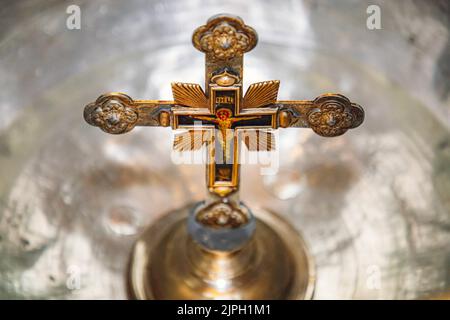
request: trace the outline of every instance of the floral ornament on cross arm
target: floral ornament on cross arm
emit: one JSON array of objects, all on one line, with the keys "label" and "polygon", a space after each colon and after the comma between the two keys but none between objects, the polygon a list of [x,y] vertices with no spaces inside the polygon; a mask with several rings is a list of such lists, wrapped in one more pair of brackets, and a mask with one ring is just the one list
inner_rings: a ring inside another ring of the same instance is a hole
[{"label": "floral ornament on cross arm", "polygon": [[313,131],[322,136],[329,137],[334,137],[344,134],[349,129],[359,126],[364,121],[364,111],[359,105],[352,103],[344,96],[337,94],[325,94],[315,99],[314,102],[315,107],[308,113],[307,117],[309,124]]},{"label": "floral ornament on cross arm", "polygon": [[118,93],[116,94],[110,94],[101,96],[93,103],[87,105],[84,111],[84,117],[89,124],[96,126],[108,133],[115,134],[119,134],[127,132],[133,129],[138,119],[138,115],[136,111],[128,105],[132,104],[132,99],[126,95]]}]

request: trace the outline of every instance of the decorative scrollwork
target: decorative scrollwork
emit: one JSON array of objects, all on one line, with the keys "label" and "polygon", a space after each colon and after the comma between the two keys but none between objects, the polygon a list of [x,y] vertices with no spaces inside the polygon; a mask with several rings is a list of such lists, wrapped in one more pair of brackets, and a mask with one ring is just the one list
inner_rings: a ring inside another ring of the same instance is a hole
[{"label": "decorative scrollwork", "polygon": [[315,107],[307,114],[307,119],[311,128],[318,134],[325,137],[334,137],[344,134],[349,129],[359,126],[364,121],[364,111],[359,105],[352,103],[345,96],[337,94],[325,94],[315,99],[314,102]]},{"label": "decorative scrollwork", "polygon": [[226,15],[217,15],[208,20],[207,24],[196,29],[192,39],[194,46],[199,50],[218,60],[225,60],[240,56],[254,48],[257,42],[257,35],[254,29],[244,24],[244,22],[238,17]]},{"label": "decorative scrollwork", "polygon": [[231,204],[220,202],[215,202],[201,209],[196,215],[196,220],[205,226],[213,228],[237,228],[247,223],[249,218],[245,208],[240,208]]},{"label": "decorative scrollwork", "polygon": [[133,101],[129,96],[119,93],[113,93],[100,96],[95,102],[87,105],[84,111],[84,117],[87,122],[92,125],[97,126],[105,132],[113,134],[119,134],[127,132],[133,129],[138,119],[138,113],[130,106]]}]

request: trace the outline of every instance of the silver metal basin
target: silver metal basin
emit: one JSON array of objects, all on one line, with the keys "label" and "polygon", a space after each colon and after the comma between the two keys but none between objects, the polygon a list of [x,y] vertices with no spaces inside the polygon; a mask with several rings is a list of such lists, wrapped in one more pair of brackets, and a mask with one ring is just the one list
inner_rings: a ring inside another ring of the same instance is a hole
[{"label": "silver metal basin", "polygon": [[319,137],[310,130],[284,129],[279,136],[280,167],[276,175],[262,177],[258,166],[246,165],[242,168],[242,199],[251,207],[265,207],[283,214],[302,232],[311,249],[317,265],[316,299],[410,299],[436,296],[450,289],[450,48],[449,6],[447,1],[379,1],[382,30],[369,30],[366,25],[368,1],[215,1],[77,1],[81,9],[81,30],[69,30],[66,26],[68,1],[24,1],[2,3],[0,14],[0,257],[0,298],[122,299],[127,297],[125,272],[132,244],[145,227],[166,212],[204,197],[204,167],[200,165],[175,165],[171,159],[172,131],[166,128],[138,128],[123,136],[109,136],[85,123],[82,116],[83,106],[105,91],[122,91],[137,99],[171,99],[170,81],[203,83],[203,55],[191,46],[191,32],[211,16],[223,12],[239,15],[259,33],[259,44],[246,58],[245,84],[272,79],[281,79],[279,99],[311,99],[324,92],[340,92],[365,107],[366,119],[362,126],[340,137],[329,139]]}]

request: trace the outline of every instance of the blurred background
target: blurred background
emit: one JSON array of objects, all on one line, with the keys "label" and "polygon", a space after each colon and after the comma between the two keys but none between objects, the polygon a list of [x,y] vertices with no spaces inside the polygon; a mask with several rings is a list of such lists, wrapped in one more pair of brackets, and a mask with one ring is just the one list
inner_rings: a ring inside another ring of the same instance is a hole
[{"label": "blurred background", "polygon": [[[280,129],[278,144],[280,166],[277,175],[261,176],[258,166],[246,165],[242,167],[242,199],[251,207],[265,207],[282,214],[301,232],[308,243],[317,266],[316,299],[408,299],[445,297],[450,290],[450,84],[449,2],[445,0],[301,1],[205,1],[81,0],[75,1],[37,0],[2,1],[0,7],[0,219],[0,299],[126,299],[126,269],[132,244],[146,226],[168,211],[204,197],[204,167],[200,165],[175,165],[171,160],[172,131],[167,128],[138,128],[122,136],[109,135],[85,123],[82,116],[84,106],[106,91],[122,91],[137,99],[172,99],[170,81],[204,83],[204,56],[191,45],[191,33],[212,15],[223,12],[238,15],[259,33],[259,45],[245,56],[244,90],[250,83],[272,79],[281,79],[279,99],[312,99],[324,92],[341,92],[365,108],[367,118],[361,127],[336,138],[321,138],[308,129]],[[67,7],[76,4],[80,9],[80,29],[67,29]],[[380,7],[381,29],[368,29],[369,5]]]}]

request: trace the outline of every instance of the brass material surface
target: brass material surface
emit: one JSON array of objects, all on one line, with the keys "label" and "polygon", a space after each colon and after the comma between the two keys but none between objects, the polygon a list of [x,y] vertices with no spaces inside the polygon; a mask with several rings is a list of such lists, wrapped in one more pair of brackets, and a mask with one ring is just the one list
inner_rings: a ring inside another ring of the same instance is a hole
[{"label": "brass material surface", "polygon": [[270,81],[266,81],[258,83],[251,84],[248,89],[243,99],[244,108],[255,108],[264,106],[276,103],[280,81],[276,80],[272,80]]},{"label": "brass material surface", "polygon": [[208,108],[209,103],[207,98],[204,93],[200,85],[196,84],[184,83],[172,83],[172,91],[175,103],[180,105],[192,107],[203,108]]},{"label": "brass material surface", "polygon": [[243,20],[239,17],[225,14],[220,14],[210,18],[206,25],[200,27],[195,30],[192,39],[194,47],[203,52],[214,60],[227,60],[242,56],[246,52],[250,51],[256,46],[258,37],[254,29],[244,24]]},{"label": "brass material surface", "polygon": [[278,113],[278,123],[279,127],[284,128],[286,128],[290,126],[292,120],[291,113],[283,110]]},{"label": "brass material surface", "polygon": [[315,272],[313,261],[302,238],[290,225],[286,220],[277,215],[265,210],[256,210],[257,225],[254,237],[244,248],[233,252],[215,252],[204,250],[189,237],[186,231],[186,219],[191,205],[181,209],[168,213],[145,231],[135,245],[132,256],[132,263],[129,268],[130,276],[129,286],[132,297],[139,299],[311,299],[313,295]]},{"label": "brass material surface", "polygon": [[238,82],[239,82],[239,78],[236,76],[232,74],[228,73],[228,72],[226,69],[224,72],[217,75],[211,77],[211,82],[216,84],[220,86],[229,86],[233,85]]},{"label": "brass material surface", "polygon": [[249,213],[242,210],[241,206],[237,206],[232,203],[224,203],[221,201],[216,201],[207,205],[199,210],[196,214],[196,220],[203,225],[208,227],[215,228],[237,228],[248,223],[249,219]]}]

